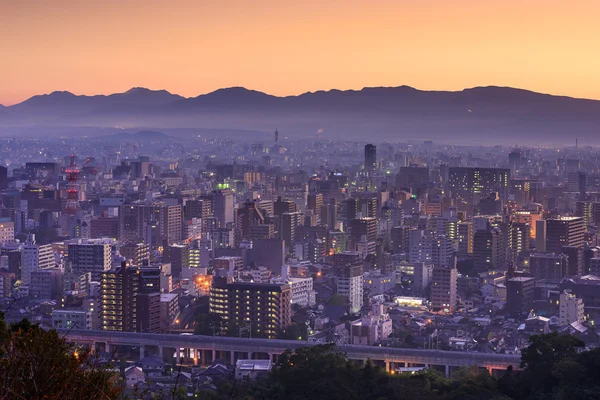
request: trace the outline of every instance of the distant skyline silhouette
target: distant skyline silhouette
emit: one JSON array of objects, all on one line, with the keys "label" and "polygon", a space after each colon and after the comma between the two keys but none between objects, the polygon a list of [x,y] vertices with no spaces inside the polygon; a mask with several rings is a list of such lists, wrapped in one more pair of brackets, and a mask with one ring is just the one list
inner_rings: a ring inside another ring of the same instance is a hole
[{"label": "distant skyline silhouette", "polygon": [[600,35],[600,2],[593,0],[568,1],[446,0],[383,0],[376,2],[364,0],[324,1],[260,0],[251,2],[243,0],[201,1],[196,0],[110,1],[54,0],[50,2],[21,0],[16,2],[0,1],[0,48],[3,57],[0,66],[0,104],[12,105],[37,94],[63,90],[89,95],[122,92],[133,86],[163,89],[188,97],[226,87],[242,86],[280,96],[327,89],[359,89],[363,87],[408,85],[427,90],[459,90],[470,87],[493,85],[525,88],[533,91],[600,100],[600,82],[597,78],[600,56],[593,50]]}]

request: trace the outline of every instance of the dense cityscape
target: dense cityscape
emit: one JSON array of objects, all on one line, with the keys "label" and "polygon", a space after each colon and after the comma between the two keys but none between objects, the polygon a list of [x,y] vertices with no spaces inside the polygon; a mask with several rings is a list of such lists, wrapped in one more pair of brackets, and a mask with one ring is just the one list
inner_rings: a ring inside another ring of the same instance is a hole
[{"label": "dense cityscape", "polygon": [[[269,139],[250,142],[222,137],[179,138],[155,132],[141,132],[124,138],[38,139],[4,139],[0,146],[2,199],[0,295],[6,321],[16,323],[24,318],[92,350],[98,362],[120,364],[126,392],[143,388],[157,392],[178,382],[191,393],[215,390],[220,380],[250,381],[271,371],[284,349],[335,343],[358,363],[376,362],[387,372],[400,374],[431,370],[450,377],[463,365],[476,365],[499,377],[507,367],[518,368],[522,351],[530,344],[530,336],[555,332],[572,335],[591,349],[599,343],[595,327],[600,299],[600,249],[597,235],[600,218],[598,150],[591,147],[520,147],[439,145],[433,142],[387,143],[332,142],[314,138],[291,141],[276,129]],[[456,354],[445,361],[430,361],[432,351]]]}]

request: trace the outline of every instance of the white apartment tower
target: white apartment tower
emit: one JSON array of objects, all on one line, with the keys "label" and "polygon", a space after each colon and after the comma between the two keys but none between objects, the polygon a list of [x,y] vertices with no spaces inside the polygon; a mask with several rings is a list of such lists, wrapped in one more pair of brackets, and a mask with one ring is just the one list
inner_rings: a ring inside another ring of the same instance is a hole
[{"label": "white apartment tower", "polygon": [[40,245],[35,242],[35,235],[29,234],[23,247],[22,256],[22,260],[21,279],[24,286],[30,285],[31,281],[31,273],[37,271],[56,266],[51,244],[44,245]]}]

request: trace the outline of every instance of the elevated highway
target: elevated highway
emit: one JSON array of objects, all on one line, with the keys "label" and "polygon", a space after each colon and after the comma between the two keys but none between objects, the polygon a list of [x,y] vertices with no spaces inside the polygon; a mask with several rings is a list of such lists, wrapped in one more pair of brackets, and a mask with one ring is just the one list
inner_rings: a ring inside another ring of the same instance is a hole
[{"label": "elevated highway", "polygon": [[[80,330],[62,331],[68,341],[98,349],[102,348],[110,352],[119,346],[139,347],[141,357],[152,354],[165,358],[165,352],[171,353],[177,363],[183,363],[207,365],[216,359],[224,359],[233,364],[238,359],[269,359],[276,361],[277,357],[287,349],[293,349],[314,345],[303,341],[212,336],[161,334],[126,332]],[[371,360],[391,371],[399,367],[416,367],[420,366],[433,368],[443,371],[449,376],[453,369],[464,366],[478,366],[496,374],[510,366],[518,370],[521,356],[516,355],[462,351],[449,351],[418,349],[410,349],[354,345],[337,346],[351,360],[361,362]]]}]

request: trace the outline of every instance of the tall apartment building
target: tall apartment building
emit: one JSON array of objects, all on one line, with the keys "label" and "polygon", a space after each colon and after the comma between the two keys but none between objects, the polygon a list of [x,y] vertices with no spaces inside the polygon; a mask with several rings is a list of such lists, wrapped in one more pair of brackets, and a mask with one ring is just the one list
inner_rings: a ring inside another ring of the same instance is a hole
[{"label": "tall apartment building", "polygon": [[515,263],[522,252],[526,252],[530,250],[530,238],[531,231],[530,227],[528,223],[518,222],[514,222],[510,224],[509,237],[509,245],[511,249],[512,255],[512,262]]},{"label": "tall apartment building", "polygon": [[276,337],[278,332],[291,324],[291,289],[289,285],[257,283],[234,282],[225,277],[213,277],[209,301],[209,308],[211,313],[219,316],[230,326],[248,327],[255,336],[271,338]]},{"label": "tall apartment building", "polygon": [[113,240],[92,239],[90,240],[80,240],[74,241],[68,244],[68,261],[73,272],[84,273],[88,272],[92,274],[92,281],[100,281],[101,274],[111,268],[112,256],[112,246],[115,244]]},{"label": "tall apartment building", "polygon": [[347,298],[349,307],[351,313],[359,313],[363,305],[364,285],[363,268],[362,263],[356,263],[354,264],[350,264],[340,265],[335,267],[335,275],[336,279],[337,293]]},{"label": "tall apartment building", "polygon": [[35,241],[35,235],[29,234],[22,249],[21,276],[22,284],[27,287],[31,282],[31,272],[53,267],[56,265],[56,264],[51,244],[43,245],[37,244]]},{"label": "tall apartment building", "polygon": [[458,251],[458,255],[464,256],[473,253],[473,226],[472,222],[468,221],[458,223],[457,229]]},{"label": "tall apartment building", "polygon": [[431,301],[433,309],[446,310],[451,313],[455,310],[457,301],[457,281],[458,273],[455,267],[434,267],[432,272],[431,287]]},{"label": "tall apartment building", "polygon": [[481,270],[488,270],[503,267],[502,262],[505,250],[502,245],[502,241],[501,232],[497,229],[493,228],[488,230],[479,230],[475,232],[473,239],[473,261],[475,267]]},{"label": "tall apartment building", "polygon": [[524,223],[529,225],[530,229],[530,236],[532,239],[536,239],[537,233],[537,221],[541,221],[542,214],[537,211],[526,211],[513,211],[510,216],[510,222],[515,223]]},{"label": "tall apartment building", "polygon": [[291,253],[293,249],[296,242],[296,233],[301,222],[301,217],[302,215],[298,212],[293,212],[287,213],[281,213],[281,220],[280,231],[281,239],[285,240],[285,244],[287,251]]},{"label": "tall apartment building", "polygon": [[130,266],[125,262],[118,267],[102,273],[100,296],[100,318],[102,329],[120,331],[160,332],[160,274],[157,283],[157,275],[151,267],[141,268]]},{"label": "tall apartment building", "polygon": [[410,228],[406,225],[399,225],[391,228],[390,241],[390,247],[391,251],[395,254],[400,253],[404,253],[409,251],[409,234]]},{"label": "tall apartment building", "polygon": [[530,277],[515,277],[506,281],[507,295],[507,301],[506,308],[509,315],[518,316],[529,313],[533,307],[534,299],[535,279]]}]

